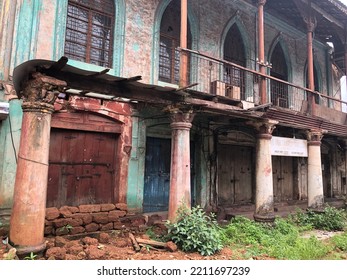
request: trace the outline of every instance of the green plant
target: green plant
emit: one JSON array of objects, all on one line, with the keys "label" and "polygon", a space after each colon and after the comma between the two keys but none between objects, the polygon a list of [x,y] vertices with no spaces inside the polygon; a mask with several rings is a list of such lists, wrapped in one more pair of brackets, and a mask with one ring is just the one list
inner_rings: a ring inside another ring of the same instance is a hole
[{"label": "green plant", "polygon": [[225,244],[233,247],[243,245],[243,249],[241,250],[243,258],[257,258],[268,257],[277,259],[300,260],[322,259],[331,251],[331,246],[327,245],[320,241],[315,237],[307,238],[300,237],[300,227],[296,226],[291,220],[280,218],[276,218],[275,222],[271,225],[267,224],[258,223],[243,217],[237,217],[232,220],[230,224],[225,227],[223,233],[223,240]]},{"label": "green plant", "polygon": [[347,252],[347,232],[344,232],[346,233],[336,235],[331,238],[331,241],[335,249],[338,249],[342,251]]},{"label": "green plant", "polygon": [[71,225],[68,224],[64,226],[59,229],[61,231],[67,231],[69,234],[73,228]]},{"label": "green plant", "polygon": [[23,259],[26,260],[35,260],[37,256],[38,255],[36,255],[32,252],[31,251],[30,255],[27,256]]},{"label": "green plant", "polygon": [[211,255],[222,249],[223,247],[221,236],[221,230],[213,214],[207,215],[201,207],[197,206],[190,209],[182,205],[178,210],[177,215],[177,221],[173,223],[167,222],[168,232],[168,237],[182,250],[186,252],[198,252],[202,255]]},{"label": "green plant", "polygon": [[334,207],[326,206],[322,213],[318,213],[310,209],[306,212],[298,211],[294,214],[290,215],[290,219],[296,224],[300,226],[311,226],[312,228],[324,230],[334,231],[339,230],[343,230],[346,225],[347,218],[346,213],[343,209],[338,209]]}]

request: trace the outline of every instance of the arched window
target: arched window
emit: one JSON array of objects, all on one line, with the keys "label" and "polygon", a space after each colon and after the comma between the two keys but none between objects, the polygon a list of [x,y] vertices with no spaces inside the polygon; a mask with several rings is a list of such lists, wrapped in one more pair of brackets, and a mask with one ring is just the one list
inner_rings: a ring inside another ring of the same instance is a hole
[{"label": "arched window", "polygon": [[[242,66],[246,66],[245,50],[242,36],[238,27],[237,24],[233,24],[229,30],[226,36],[224,43],[224,55],[223,59]],[[236,99],[245,99],[245,79],[244,72],[237,68],[229,65],[225,65],[224,70],[223,78],[224,82],[228,84],[232,88],[234,92],[239,92],[235,95],[242,95]],[[232,97],[236,97],[226,92],[226,95]]]},{"label": "arched window", "polygon": [[[280,43],[277,43],[276,47],[275,47],[271,56],[271,61],[272,67],[270,73],[270,75],[281,80],[288,81],[288,68],[284,53]],[[271,86],[270,84],[271,94],[271,101],[275,106],[279,106],[285,108],[289,108],[288,89],[287,85],[271,79]]]},{"label": "arched window", "polygon": [[[177,48],[180,46],[180,20],[181,8],[179,0],[173,0],[167,7],[162,17],[160,27],[160,34],[159,57],[159,81],[175,84],[178,84],[179,80],[180,60],[180,54]],[[191,36],[190,27],[188,23],[188,48],[191,48]]]},{"label": "arched window", "polygon": [[65,46],[64,54],[69,58],[105,67],[112,68],[114,22],[115,18],[115,11],[114,2],[111,0],[69,0],[68,5],[66,29]]}]

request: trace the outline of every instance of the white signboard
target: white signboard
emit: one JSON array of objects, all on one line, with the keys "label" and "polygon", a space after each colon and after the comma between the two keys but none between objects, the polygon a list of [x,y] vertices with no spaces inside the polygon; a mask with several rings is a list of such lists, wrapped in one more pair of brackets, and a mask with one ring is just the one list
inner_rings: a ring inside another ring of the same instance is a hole
[{"label": "white signboard", "polygon": [[307,142],[307,140],[297,139],[291,138],[277,137],[273,136],[271,142],[271,154],[275,156],[280,156],[301,157],[308,157]]}]

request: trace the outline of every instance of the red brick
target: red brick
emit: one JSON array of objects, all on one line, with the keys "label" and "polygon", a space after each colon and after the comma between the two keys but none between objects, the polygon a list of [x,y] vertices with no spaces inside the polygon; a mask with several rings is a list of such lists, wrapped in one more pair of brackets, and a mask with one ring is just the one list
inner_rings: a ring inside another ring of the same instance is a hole
[{"label": "red brick", "polygon": [[92,214],[93,220],[93,222],[101,224],[105,224],[109,222],[108,215],[108,213],[106,212],[102,212],[100,213],[94,213]]},{"label": "red brick", "polygon": [[59,208],[59,211],[62,216],[66,218],[70,217],[72,216],[72,212],[70,210],[68,206],[63,206]]},{"label": "red brick", "polygon": [[45,226],[44,231],[44,235],[49,235],[53,234],[53,228],[54,230],[53,226]]},{"label": "red brick", "polygon": [[102,204],[100,205],[100,209],[103,213],[104,212],[110,211],[115,209],[117,207],[113,204]]},{"label": "red brick", "polygon": [[120,210],[127,211],[128,207],[127,209],[127,204],[123,203],[118,203],[114,206],[116,206],[116,209]]},{"label": "red brick", "polygon": [[91,223],[87,225],[86,224],[85,228],[87,232],[91,232],[98,231],[99,229],[99,225],[95,223]]},{"label": "red brick", "polygon": [[59,218],[61,219],[57,219],[53,221],[53,225],[57,228],[63,227],[69,224],[72,220],[71,218]]},{"label": "red brick", "polygon": [[88,213],[76,213],[72,215],[72,218],[77,219],[82,219],[84,225],[90,224],[92,221],[92,215]]},{"label": "red brick", "polygon": [[83,220],[80,218],[76,218],[75,220],[73,217],[69,224],[70,225],[73,227],[75,227],[83,225]]},{"label": "red brick", "polygon": [[101,226],[100,230],[102,231],[106,231],[114,229],[113,228],[113,223],[112,222]]},{"label": "red brick", "polygon": [[117,220],[121,217],[123,217],[127,214],[126,213],[125,211],[116,210],[112,210],[114,211],[110,211],[108,214],[109,221],[114,221],[112,222],[119,221]]},{"label": "red brick", "polygon": [[96,204],[94,205],[80,205],[79,208],[80,212],[83,213],[87,213],[100,212],[100,205]]},{"label": "red brick", "polygon": [[59,211],[56,207],[51,207],[53,208],[46,208],[46,219],[49,220],[53,220],[59,217],[60,216],[60,212]]},{"label": "red brick", "polygon": [[86,231],[84,227],[80,226],[75,226],[77,227],[73,227],[70,231],[70,234],[77,234],[82,233]]}]

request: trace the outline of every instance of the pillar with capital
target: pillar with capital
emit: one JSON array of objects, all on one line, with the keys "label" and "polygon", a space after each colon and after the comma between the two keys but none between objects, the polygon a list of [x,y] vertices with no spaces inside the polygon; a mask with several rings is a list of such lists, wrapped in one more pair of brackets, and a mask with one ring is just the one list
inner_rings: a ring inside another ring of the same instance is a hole
[{"label": "pillar with capital", "polygon": [[254,220],[261,222],[272,222],[274,219],[274,207],[273,184],[272,164],[271,145],[272,133],[275,128],[275,125],[279,122],[272,120],[265,120],[265,121],[253,124],[257,129],[257,136],[256,159],[256,186],[255,203],[255,207]]},{"label": "pillar with capital", "polygon": [[309,131],[307,131],[308,149],[308,207],[314,209],[318,209],[322,208],[324,203],[323,182],[321,162],[321,140],[323,136],[324,131],[318,129],[316,130],[312,129]]},{"label": "pillar with capital", "polygon": [[33,252],[39,252],[45,249],[44,232],[48,169],[49,147],[51,123],[51,115],[55,109],[53,105],[58,93],[66,86],[65,82],[44,75],[40,73],[33,73],[31,78],[25,84],[22,91],[17,94],[23,99],[22,107],[23,111],[22,129],[18,154],[18,160],[14,191],[12,212],[10,222],[10,228],[9,241],[12,246],[16,247],[18,255],[23,255]]},{"label": "pillar with capital", "polygon": [[183,111],[178,109],[170,111],[172,135],[171,144],[171,159],[170,182],[169,207],[168,218],[172,222],[176,220],[177,212],[178,208],[183,205],[189,208],[191,207],[191,179],[190,168],[191,170],[190,161],[190,130],[192,126],[192,122],[194,115],[192,111]]}]

